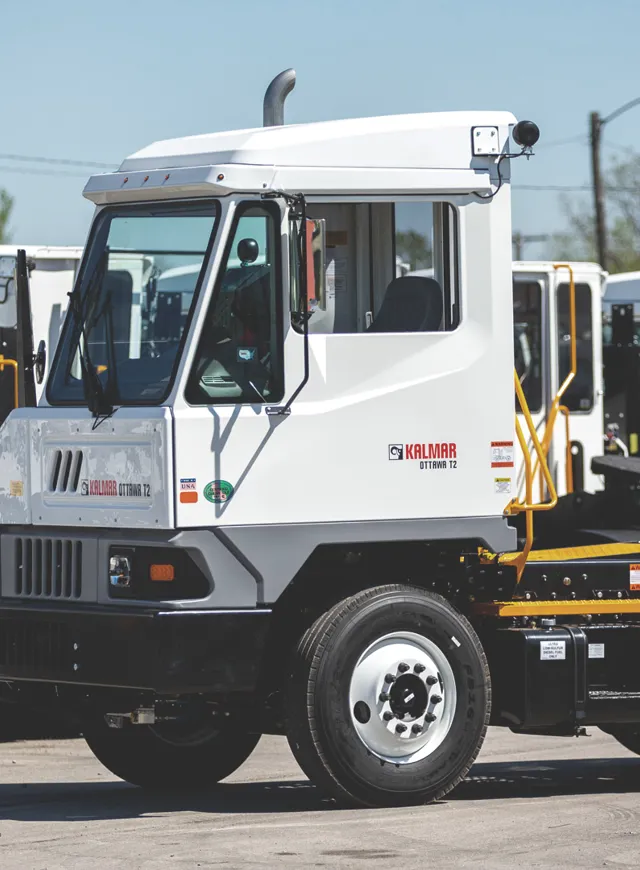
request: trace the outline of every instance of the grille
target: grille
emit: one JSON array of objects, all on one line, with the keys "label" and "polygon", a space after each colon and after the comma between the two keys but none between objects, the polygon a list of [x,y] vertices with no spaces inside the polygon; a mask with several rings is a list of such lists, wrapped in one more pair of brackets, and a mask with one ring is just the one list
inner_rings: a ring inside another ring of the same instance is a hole
[{"label": "grille", "polygon": [[82,450],[57,449],[52,452],[48,490],[52,493],[77,493],[83,461],[83,454]]},{"label": "grille", "polygon": [[35,621],[13,616],[0,622],[0,668],[21,672],[27,672],[40,675],[71,670],[73,656],[72,647],[68,626],[63,623],[40,620]]},{"label": "grille", "polygon": [[15,595],[20,598],[39,599],[79,599],[82,593],[82,542],[78,540],[70,540],[40,537],[36,538],[20,537],[15,540],[16,551],[15,568]]}]

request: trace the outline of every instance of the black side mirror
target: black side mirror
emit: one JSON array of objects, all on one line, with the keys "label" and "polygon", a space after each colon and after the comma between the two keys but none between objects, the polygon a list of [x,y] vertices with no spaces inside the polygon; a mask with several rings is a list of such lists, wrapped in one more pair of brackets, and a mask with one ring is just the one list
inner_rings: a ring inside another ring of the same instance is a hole
[{"label": "black side mirror", "polygon": [[38,351],[34,357],[34,370],[37,383],[42,384],[45,375],[47,354],[46,356],[46,344],[44,340],[39,341]]},{"label": "black side mirror", "polygon": [[247,265],[255,262],[259,254],[259,246],[255,239],[249,238],[245,238],[238,243],[237,250],[237,255],[242,264],[243,265]]}]

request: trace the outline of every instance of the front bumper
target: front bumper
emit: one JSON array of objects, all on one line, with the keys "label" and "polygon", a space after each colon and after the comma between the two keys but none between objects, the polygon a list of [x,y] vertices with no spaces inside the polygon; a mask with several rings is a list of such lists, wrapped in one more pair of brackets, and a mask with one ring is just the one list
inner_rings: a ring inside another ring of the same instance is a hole
[{"label": "front bumper", "polygon": [[149,690],[164,694],[252,692],[256,688],[270,624],[270,610],[197,611],[99,606],[20,606],[3,602],[0,608],[0,680],[41,682]]}]

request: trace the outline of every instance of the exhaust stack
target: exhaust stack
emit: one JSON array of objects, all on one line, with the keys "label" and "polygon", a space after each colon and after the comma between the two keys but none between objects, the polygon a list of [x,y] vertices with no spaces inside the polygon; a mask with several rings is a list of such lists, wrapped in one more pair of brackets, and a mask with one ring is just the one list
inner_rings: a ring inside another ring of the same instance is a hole
[{"label": "exhaust stack", "polygon": [[267,127],[274,126],[280,126],[284,124],[284,104],[287,97],[295,86],[296,80],[296,74],[294,69],[290,68],[281,72],[272,80],[265,93],[263,104],[263,126]]}]

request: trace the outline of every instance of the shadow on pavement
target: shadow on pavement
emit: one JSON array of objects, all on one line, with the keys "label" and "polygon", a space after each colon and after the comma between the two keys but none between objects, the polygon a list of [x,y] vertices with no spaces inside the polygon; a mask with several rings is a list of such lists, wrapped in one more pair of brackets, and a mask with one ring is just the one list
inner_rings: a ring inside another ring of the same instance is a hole
[{"label": "shadow on pavement", "polygon": [[205,791],[146,792],[122,782],[0,784],[0,818],[27,821],[102,820],[132,818],[183,811],[218,814],[247,814],[315,811],[335,809],[335,805],[324,797],[307,781],[237,783],[223,783]]},{"label": "shadow on pavement", "polygon": [[[115,820],[185,811],[209,814],[269,814],[340,810],[333,802],[325,799],[307,780],[279,782],[223,783],[203,792],[147,793],[121,782],[0,784],[0,819],[27,821]],[[454,802],[591,794],[610,794],[640,791],[640,758],[478,763],[467,778],[446,800]]]},{"label": "shadow on pavement", "polygon": [[446,799],[459,801],[543,797],[576,794],[609,794],[640,791],[640,758],[631,758],[548,760],[519,762],[487,762],[474,764],[465,781]]}]

